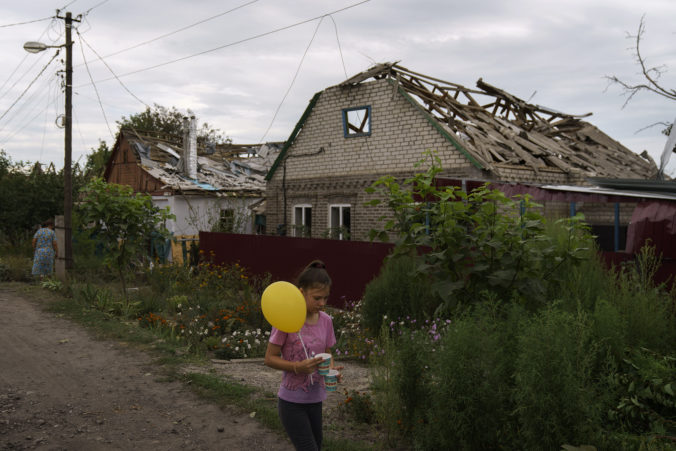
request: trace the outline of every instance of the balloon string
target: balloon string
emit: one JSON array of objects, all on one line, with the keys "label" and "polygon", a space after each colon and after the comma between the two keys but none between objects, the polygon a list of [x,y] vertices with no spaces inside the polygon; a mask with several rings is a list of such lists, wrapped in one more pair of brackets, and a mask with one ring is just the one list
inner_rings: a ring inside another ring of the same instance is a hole
[{"label": "balloon string", "polygon": [[[298,335],[305,353],[307,359],[309,359],[310,358],[307,351],[306,347],[302,339],[302,337],[299,329]],[[311,386],[314,382],[313,381],[312,374],[308,375],[310,376]]]}]

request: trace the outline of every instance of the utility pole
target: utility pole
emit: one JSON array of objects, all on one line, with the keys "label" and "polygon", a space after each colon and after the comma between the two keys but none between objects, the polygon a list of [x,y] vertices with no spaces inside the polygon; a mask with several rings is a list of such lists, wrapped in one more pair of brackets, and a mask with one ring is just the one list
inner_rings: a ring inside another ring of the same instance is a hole
[{"label": "utility pole", "polygon": [[64,178],[64,259],[66,272],[73,268],[72,244],[72,212],[73,208],[72,189],[72,88],[73,84],[72,53],[72,22],[80,22],[80,14],[73,20],[71,12],[66,12],[66,16],[60,16],[57,9],[56,17],[65,21],[65,35],[66,41],[64,45],[54,46],[48,45],[38,42],[28,42],[24,44],[24,49],[31,53],[37,53],[45,50],[48,48],[58,48],[65,47],[66,51],[65,72],[65,87],[64,148],[64,166],[63,170]]},{"label": "utility pole", "polygon": [[70,12],[67,12],[65,18],[57,15],[57,17],[65,20],[66,52],[66,70],[65,93],[65,139],[64,146],[65,150],[64,163],[64,206],[65,258],[65,267],[67,272],[73,269],[72,242],[72,211],[73,207],[72,194],[72,87],[73,83],[72,56],[72,39],[71,34],[73,18]]}]

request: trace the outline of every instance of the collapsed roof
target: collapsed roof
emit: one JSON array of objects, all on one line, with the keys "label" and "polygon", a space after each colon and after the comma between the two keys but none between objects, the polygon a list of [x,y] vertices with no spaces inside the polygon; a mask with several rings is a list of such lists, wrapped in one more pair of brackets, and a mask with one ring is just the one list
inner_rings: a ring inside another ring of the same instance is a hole
[{"label": "collapsed roof", "polygon": [[138,166],[149,175],[164,184],[163,189],[188,194],[209,194],[217,196],[233,195],[246,196],[261,196],[265,190],[265,175],[279,153],[282,143],[269,143],[252,145],[222,144],[208,144],[197,149],[197,167],[196,178],[192,179],[186,175],[183,144],[178,139],[165,136],[160,137],[144,135],[132,130],[122,130],[118,138],[118,146],[123,135],[137,159]]},{"label": "collapsed roof", "polygon": [[350,78],[338,86],[345,87],[354,86],[371,78],[388,80],[396,90],[425,110],[443,129],[476,166],[500,174],[500,165],[524,165],[536,172],[545,168],[556,168],[566,173],[577,173],[584,177],[630,178],[649,179],[657,174],[656,164],[645,151],[639,156],[582,119],[593,114],[571,115],[530,103],[488,84],[481,79],[477,80],[477,89],[469,89],[460,85],[413,72],[395,63],[384,63],[376,65],[365,71]]}]

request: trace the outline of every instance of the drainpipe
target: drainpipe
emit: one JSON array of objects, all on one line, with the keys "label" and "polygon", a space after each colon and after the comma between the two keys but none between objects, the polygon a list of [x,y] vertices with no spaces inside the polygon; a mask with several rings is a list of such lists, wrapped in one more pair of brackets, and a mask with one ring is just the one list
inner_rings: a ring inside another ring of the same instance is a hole
[{"label": "drainpipe", "polygon": [[286,159],[284,159],[283,166],[282,190],[283,194],[283,231],[282,235],[287,236],[287,204],[286,181]]}]

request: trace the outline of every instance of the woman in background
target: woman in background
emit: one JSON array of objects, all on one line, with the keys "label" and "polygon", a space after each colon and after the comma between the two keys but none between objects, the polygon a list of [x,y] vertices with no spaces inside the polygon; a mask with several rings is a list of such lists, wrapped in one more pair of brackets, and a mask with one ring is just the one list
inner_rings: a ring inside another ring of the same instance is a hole
[{"label": "woman in background", "polygon": [[41,228],[38,229],[33,238],[32,243],[34,251],[34,256],[32,270],[32,274],[41,278],[51,275],[54,271],[54,261],[58,253],[58,247],[56,237],[54,230],[54,221],[50,219],[43,223]]}]

